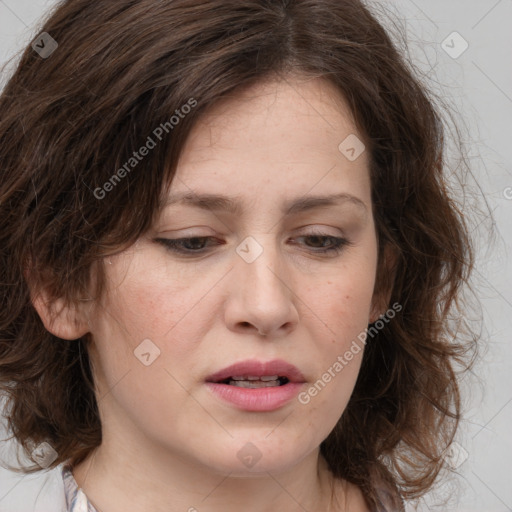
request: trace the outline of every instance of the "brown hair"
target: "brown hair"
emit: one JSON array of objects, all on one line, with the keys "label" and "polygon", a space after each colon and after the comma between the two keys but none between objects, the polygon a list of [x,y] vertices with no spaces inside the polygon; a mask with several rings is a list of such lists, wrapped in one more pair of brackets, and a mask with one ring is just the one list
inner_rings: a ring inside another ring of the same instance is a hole
[{"label": "brown hair", "polygon": [[[152,0],[67,0],[60,3],[44,24],[44,29],[59,45],[47,59],[28,46],[0,98],[0,385],[8,397],[6,415],[14,436],[26,450],[45,440],[59,453],[51,468],[68,459],[76,465],[101,443],[101,429],[87,349],[90,336],[74,341],[61,340],[48,332],[34,309],[24,276],[26,272],[53,296],[73,303],[84,298],[96,267],[98,294],[102,289],[102,258],[129,246],[149,228],[159,208],[163,188],[171,182],[182,147],[195,122],[210,105],[268,77],[294,74],[331,80],[349,104],[358,127],[370,145],[372,193],[380,254],[376,288],[390,291],[390,303],[396,302],[404,308],[368,342],[354,393],[341,419],[320,448],[334,474],[360,486],[370,504],[378,503],[374,483],[377,479],[396,487],[403,498],[419,497],[431,487],[443,464],[442,452],[452,440],[461,411],[454,363],[462,360],[471,341],[455,337],[454,320],[461,312],[458,296],[472,266],[472,251],[465,222],[448,193],[444,168],[443,126],[437,108],[375,16],[358,0],[176,0],[164,2]],[[168,133],[129,174],[113,181],[112,177],[156,129],[167,122]],[[392,247],[397,255],[393,283],[384,267],[383,248]],[[190,101],[197,103],[169,129],[169,117]],[[37,465],[23,471],[37,471]]]}]

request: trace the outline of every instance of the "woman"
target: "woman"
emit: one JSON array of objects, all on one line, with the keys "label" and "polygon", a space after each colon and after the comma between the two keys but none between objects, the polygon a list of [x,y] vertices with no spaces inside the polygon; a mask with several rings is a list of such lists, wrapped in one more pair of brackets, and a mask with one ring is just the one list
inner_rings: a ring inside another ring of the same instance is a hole
[{"label": "woman", "polygon": [[37,464],[23,471],[59,468],[65,492],[55,499],[64,510],[110,512],[131,510],[246,511],[396,511],[431,488],[442,467],[460,415],[459,392],[453,368],[468,348],[462,337],[455,341],[448,321],[458,314],[458,295],[471,270],[471,250],[465,223],[448,194],[443,167],[443,128],[437,110],[375,17],[359,1],[319,0],[245,1],[68,0],[58,5],[23,58],[0,98],[1,251],[0,375],[9,402],[5,414],[15,437]]}]

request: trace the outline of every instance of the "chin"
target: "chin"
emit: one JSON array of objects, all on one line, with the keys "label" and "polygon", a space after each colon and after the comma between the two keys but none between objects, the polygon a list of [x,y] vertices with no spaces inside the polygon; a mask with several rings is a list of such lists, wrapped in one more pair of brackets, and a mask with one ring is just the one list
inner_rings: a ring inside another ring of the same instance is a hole
[{"label": "chin", "polygon": [[273,442],[263,436],[253,440],[234,441],[222,447],[220,452],[211,456],[208,465],[215,468],[216,472],[242,478],[263,476],[267,477],[269,472],[275,474],[286,472],[292,469],[311,453],[311,451],[305,451],[303,442],[293,445],[287,444],[285,439],[275,438]]}]

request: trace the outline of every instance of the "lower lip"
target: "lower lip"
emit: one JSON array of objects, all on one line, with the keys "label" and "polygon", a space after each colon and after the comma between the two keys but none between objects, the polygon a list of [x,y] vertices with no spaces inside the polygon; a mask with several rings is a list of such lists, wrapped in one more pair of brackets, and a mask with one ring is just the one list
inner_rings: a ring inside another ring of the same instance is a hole
[{"label": "lower lip", "polygon": [[241,409],[248,411],[264,412],[271,411],[278,409],[294,398],[298,393],[303,384],[289,382],[281,386],[251,389],[225,384],[207,382],[207,387],[217,396]]}]

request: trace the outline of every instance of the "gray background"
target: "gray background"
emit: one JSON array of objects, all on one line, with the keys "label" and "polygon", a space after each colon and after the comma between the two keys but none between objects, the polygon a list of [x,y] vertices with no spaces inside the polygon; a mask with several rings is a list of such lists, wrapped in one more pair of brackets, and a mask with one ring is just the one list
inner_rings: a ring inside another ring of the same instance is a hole
[{"label": "gray background", "polygon": [[[418,504],[418,510],[450,510],[460,512],[512,512],[512,345],[510,338],[512,323],[512,264],[508,257],[512,244],[512,131],[507,120],[512,117],[512,0],[389,0],[381,4],[398,14],[407,30],[410,52],[416,66],[425,76],[431,88],[458,111],[468,154],[481,191],[469,183],[476,191],[474,198],[465,205],[466,211],[473,212],[479,206],[485,214],[486,201],[495,221],[478,216],[471,226],[476,237],[479,255],[474,279],[482,309],[484,324],[480,361],[464,384],[465,416],[455,450],[449,457],[457,473]],[[42,13],[56,2],[50,0],[0,0],[0,65],[39,34],[35,24]],[[37,488],[42,477],[26,476],[21,478],[0,468],[0,512],[3,499],[13,487]],[[13,446],[2,442],[0,446],[0,458],[12,460]],[[468,49],[455,59],[445,51],[456,52],[462,48],[463,40],[467,41]],[[494,223],[494,239],[488,236]],[[439,505],[444,498],[450,500],[444,505]],[[460,35],[447,37],[455,31]]]}]

